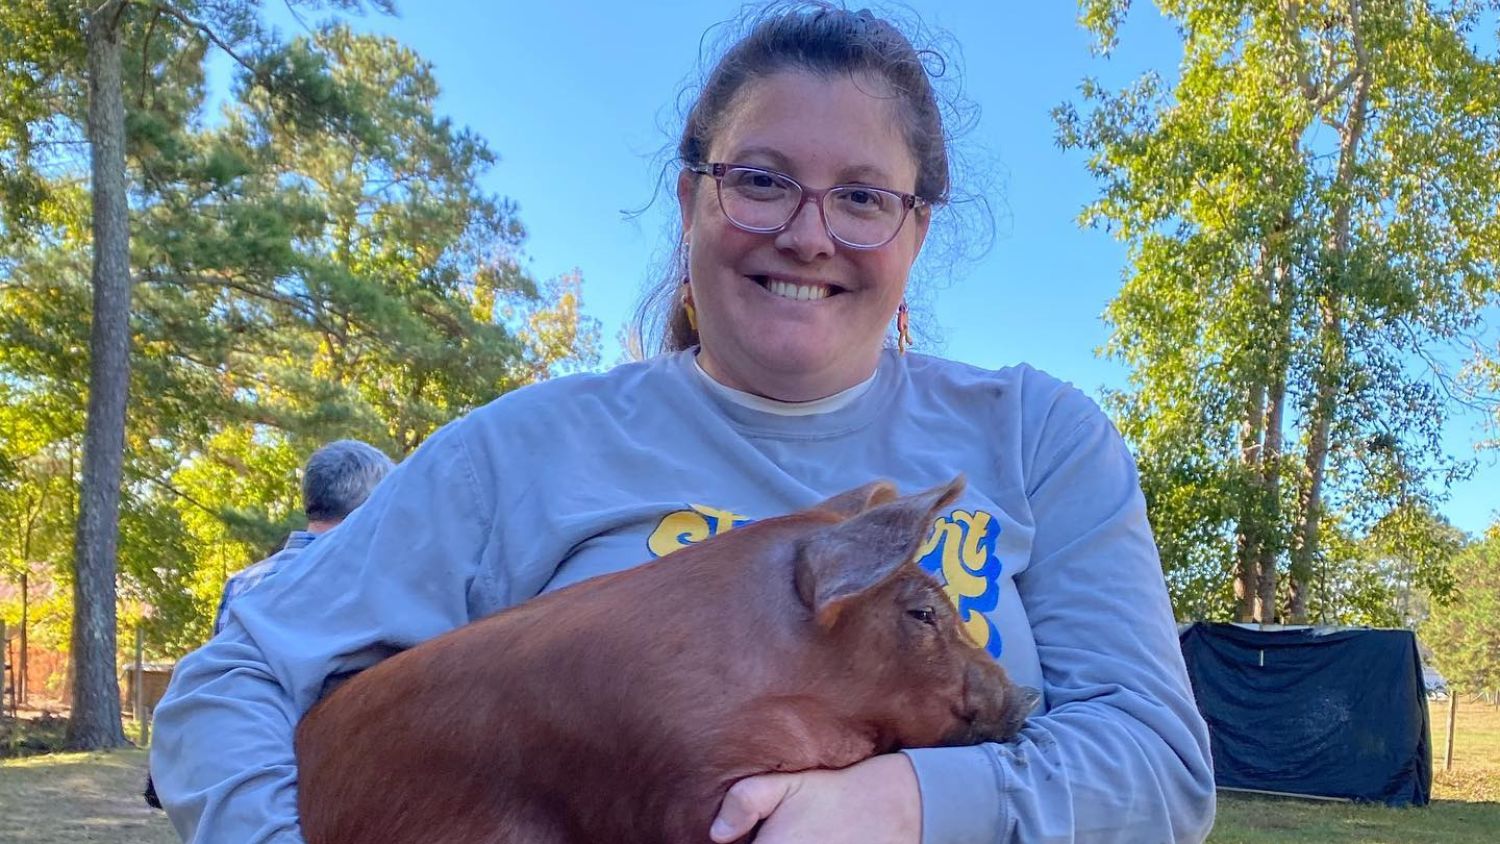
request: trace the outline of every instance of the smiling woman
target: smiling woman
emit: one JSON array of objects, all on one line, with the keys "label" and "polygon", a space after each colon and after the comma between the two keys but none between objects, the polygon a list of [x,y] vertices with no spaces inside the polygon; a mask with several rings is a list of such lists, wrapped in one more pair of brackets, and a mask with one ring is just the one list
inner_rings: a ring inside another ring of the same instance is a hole
[{"label": "smiling woman", "polygon": [[[675,187],[682,228],[672,275],[647,296],[647,317],[665,327],[659,355],[600,374],[574,375],[514,391],[442,429],[401,465],[345,524],[236,603],[223,633],[180,664],[159,715],[153,763],[161,796],[183,836],[195,841],[298,840],[297,767],[291,733],[330,681],[448,630],[597,575],[610,574],[884,477],[901,490],[928,489],[963,472],[969,485],[931,516],[914,559],[939,582],[966,636],[1017,683],[1040,690],[1039,706],[1015,738],[960,747],[905,747],[835,770],[765,771],[725,784],[708,838],[762,844],[942,844],[971,841],[1201,841],[1212,823],[1214,800],[1206,730],[1191,695],[1133,460],[1109,421],[1079,390],[1023,364],[992,371],[884,347],[936,215],[944,214],[951,186],[944,126],[923,56],[894,24],[871,13],[806,1],[767,8],[710,71],[680,133]],[[757,695],[755,666],[776,644],[705,624],[693,628],[744,662],[695,666],[708,677],[731,670]],[[805,695],[772,688],[791,702],[784,734],[767,737],[794,748],[816,719],[847,719],[847,711],[809,711]],[[573,695],[537,709],[555,715],[556,747],[588,747],[587,737],[566,733]],[[580,621],[561,613],[537,617],[552,635],[582,635]],[[791,607],[800,636],[822,636],[812,615]],[[858,639],[881,665],[886,633]],[[625,661],[600,668],[633,677],[647,666]],[[474,765],[434,750],[423,765]],[[728,684],[705,683],[707,702],[723,702]],[[714,585],[686,581],[682,593],[713,593]],[[542,634],[516,630],[517,649]],[[452,729],[486,731],[470,718]],[[534,689],[522,675],[501,680]]]},{"label": "smiling woman", "polygon": [[[847,389],[872,377],[888,326],[904,294],[906,279],[925,238],[930,217],[926,206],[909,216],[909,196],[917,181],[917,164],[901,132],[899,103],[879,77],[788,69],[746,84],[728,105],[729,116],[713,137],[684,142],[722,164],[707,165],[719,188],[703,177],[702,164],[685,168],[678,184],[688,270],[681,307],[695,307],[702,368],[720,384],[780,401],[809,401]],[[869,243],[858,247],[846,242],[853,237]],[[881,211],[877,197],[887,198]]]}]

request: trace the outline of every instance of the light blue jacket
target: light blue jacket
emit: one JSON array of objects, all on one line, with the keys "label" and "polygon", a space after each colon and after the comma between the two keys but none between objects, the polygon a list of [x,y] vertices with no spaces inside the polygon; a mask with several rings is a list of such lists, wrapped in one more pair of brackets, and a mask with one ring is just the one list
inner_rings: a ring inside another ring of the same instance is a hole
[{"label": "light blue jacket", "polygon": [[318,536],[314,533],[298,530],[290,533],[282,548],[274,554],[235,573],[226,580],[215,616],[214,633],[218,634],[223,629],[227,607],[233,601],[256,585],[269,574],[292,560]]}]

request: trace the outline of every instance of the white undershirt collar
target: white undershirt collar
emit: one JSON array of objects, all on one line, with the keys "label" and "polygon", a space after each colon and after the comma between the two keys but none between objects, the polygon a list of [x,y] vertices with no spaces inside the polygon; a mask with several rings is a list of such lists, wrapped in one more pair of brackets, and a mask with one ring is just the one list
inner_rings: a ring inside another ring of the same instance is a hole
[{"label": "white undershirt collar", "polygon": [[829,396],[804,402],[785,402],[767,398],[732,388],[720,383],[704,370],[697,359],[697,355],[693,353],[692,358],[694,368],[708,386],[718,394],[734,404],[754,410],[782,416],[800,416],[833,412],[845,407],[866,393],[875,381],[875,374],[866,380],[847,389]]}]

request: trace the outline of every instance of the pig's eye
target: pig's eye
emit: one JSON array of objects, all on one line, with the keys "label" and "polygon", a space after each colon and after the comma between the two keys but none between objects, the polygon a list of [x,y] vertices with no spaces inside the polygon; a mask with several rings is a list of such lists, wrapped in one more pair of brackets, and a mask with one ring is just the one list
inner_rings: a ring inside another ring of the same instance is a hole
[{"label": "pig's eye", "polygon": [[931,625],[936,623],[936,613],[934,609],[930,607],[924,607],[924,608],[909,610],[908,614],[912,617],[922,622]]}]

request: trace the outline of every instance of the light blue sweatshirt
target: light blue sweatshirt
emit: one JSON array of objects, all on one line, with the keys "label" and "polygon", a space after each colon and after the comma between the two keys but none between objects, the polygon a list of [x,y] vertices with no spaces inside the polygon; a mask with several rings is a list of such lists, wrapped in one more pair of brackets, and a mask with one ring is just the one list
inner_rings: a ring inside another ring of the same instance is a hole
[{"label": "light blue sweatshirt", "polygon": [[1078,390],[1027,366],[990,372],[926,356],[886,354],[870,384],[812,410],[745,401],[707,382],[689,351],[592,375],[571,376],[514,391],[441,429],[393,472],[346,522],[230,605],[224,631],[180,663],[158,711],[151,765],[161,799],[185,841],[298,843],[294,726],[332,680],[470,621],[588,577],[627,568],[744,523],[797,510],[874,479],[887,478],[908,493],[966,474],[970,484],[918,552],[922,565],[942,579],[969,629],[1019,683],[1043,690],[1044,706],[1013,743],[909,751],[922,793],[924,844],[1019,842],[1198,842],[1212,825],[1214,795],[1207,734],[1191,694],[1134,464],[1108,419]]}]

